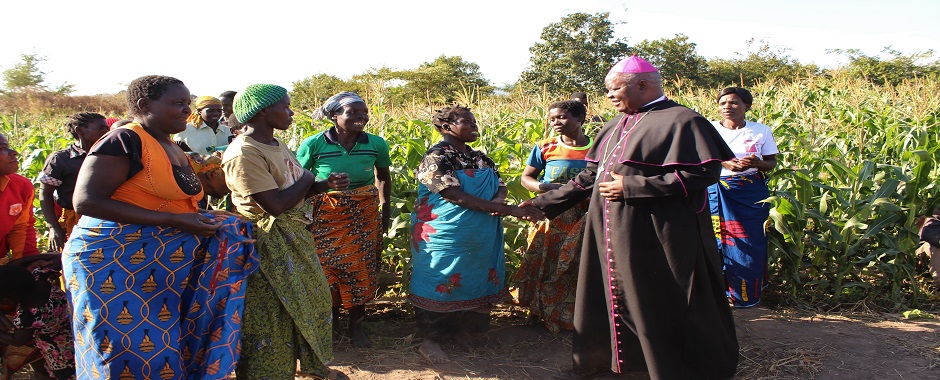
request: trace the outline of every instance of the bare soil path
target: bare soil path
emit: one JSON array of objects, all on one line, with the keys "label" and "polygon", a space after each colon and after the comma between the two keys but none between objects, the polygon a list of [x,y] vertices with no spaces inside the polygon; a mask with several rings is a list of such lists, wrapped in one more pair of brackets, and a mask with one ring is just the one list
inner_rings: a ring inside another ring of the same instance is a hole
[{"label": "bare soil path", "polygon": [[[734,311],[741,355],[737,379],[940,379],[940,319],[907,320],[897,314],[820,315],[756,307]],[[346,338],[336,341],[334,367],[347,373],[351,379],[371,380],[496,379],[549,379],[554,372],[570,367],[570,334],[553,335],[541,326],[523,326],[524,318],[520,308],[500,307],[487,343],[480,345],[457,344],[443,347],[454,362],[441,365],[433,365],[426,361],[416,349],[420,341],[414,334],[414,321],[398,304],[377,303],[367,324],[375,344],[373,349],[354,349]],[[635,374],[610,378],[644,379],[648,376]]]},{"label": "bare soil path", "polygon": [[[940,379],[940,319],[907,320],[898,314],[858,313],[854,314],[824,315],[760,307],[734,310],[741,355],[736,379],[883,379],[916,380]],[[400,302],[381,301],[372,304],[366,324],[374,344],[373,349],[355,349],[346,336],[334,341],[335,359],[331,366],[346,373],[352,380],[547,379],[570,366],[570,334],[553,335],[541,326],[526,326],[523,311],[517,307],[499,307],[487,342],[480,344],[455,344],[442,347],[452,359],[452,363],[432,365],[416,350],[421,341],[415,336],[413,316],[404,311],[405,305]],[[648,379],[647,375],[631,374],[606,379]],[[14,379],[29,379],[29,373],[18,373]]]}]

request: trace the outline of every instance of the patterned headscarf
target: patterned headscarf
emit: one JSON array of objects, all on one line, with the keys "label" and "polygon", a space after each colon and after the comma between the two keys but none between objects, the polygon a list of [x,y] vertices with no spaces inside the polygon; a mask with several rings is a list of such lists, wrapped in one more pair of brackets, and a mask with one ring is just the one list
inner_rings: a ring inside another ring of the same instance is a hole
[{"label": "patterned headscarf", "polygon": [[354,92],[342,92],[332,96],[325,101],[322,107],[317,110],[314,115],[315,118],[329,118],[331,113],[341,109],[346,105],[358,102],[366,103],[359,95]]},{"label": "patterned headscarf", "polygon": [[206,173],[218,168],[221,168],[221,158],[215,155],[201,155],[198,153],[192,152],[187,154],[193,166],[195,174],[199,174]]},{"label": "patterned headscarf", "polygon": [[283,87],[271,84],[254,84],[249,86],[243,91],[238,93],[234,99],[233,108],[233,114],[240,123],[245,124],[261,110],[277,102],[287,95],[287,90]]},{"label": "patterned headscarf", "polygon": [[218,99],[214,97],[210,96],[199,96],[192,104],[193,109],[194,107],[194,112],[188,117],[187,122],[193,124],[193,126],[198,127],[202,125],[204,121],[201,116],[199,111],[204,108],[208,106],[213,104],[221,106],[222,102]]}]

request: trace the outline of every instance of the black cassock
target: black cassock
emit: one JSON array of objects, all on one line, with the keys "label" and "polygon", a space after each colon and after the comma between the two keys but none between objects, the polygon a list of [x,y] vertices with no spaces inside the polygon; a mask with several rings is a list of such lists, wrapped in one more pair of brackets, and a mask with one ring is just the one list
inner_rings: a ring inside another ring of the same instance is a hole
[{"label": "black cassock", "polygon": [[[587,156],[588,166],[579,176],[561,188],[538,196],[533,202],[552,218],[587,197],[591,197],[583,244],[574,318],[573,357],[575,369],[586,370],[609,367],[616,372],[648,371],[653,379],[715,379],[732,377],[736,370],[739,348],[721,271],[721,259],[711,221],[706,187],[718,181],[722,161],[732,159],[734,155],[708,121],[697,113],[670,100],[663,100],[641,108],[636,115],[619,115],[602,128]],[[624,200],[611,202],[604,199],[593,185],[612,180],[609,171],[623,176]]]}]

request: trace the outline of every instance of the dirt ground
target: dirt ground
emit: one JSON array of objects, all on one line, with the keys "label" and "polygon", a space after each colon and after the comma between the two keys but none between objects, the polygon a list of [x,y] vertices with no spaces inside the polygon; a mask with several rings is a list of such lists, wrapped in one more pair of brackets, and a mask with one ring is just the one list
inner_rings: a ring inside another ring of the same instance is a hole
[{"label": "dirt ground", "polygon": [[[737,379],[897,379],[901,380],[940,379],[940,319],[905,320],[900,314],[857,313],[821,315],[760,307],[736,309],[734,314],[741,351]],[[366,324],[375,346],[371,349],[355,349],[346,336],[334,341],[334,359],[331,366],[346,373],[354,380],[544,379],[549,379],[553,373],[570,367],[570,334],[553,335],[541,326],[525,326],[525,311],[515,306],[499,306],[487,344],[471,346],[444,346],[453,363],[432,366],[417,350],[420,341],[415,335],[413,318],[405,311],[406,305],[399,301],[381,300],[371,304]],[[649,379],[646,375],[632,374],[608,379]],[[29,374],[20,372],[13,379],[29,379]]]},{"label": "dirt ground", "polygon": [[[748,309],[736,309],[734,313],[741,353],[737,379],[940,379],[940,319],[905,320],[900,314],[857,313],[834,315],[821,315],[756,307]],[[347,338],[341,338],[334,343],[335,358],[332,365],[356,380],[514,379],[549,379],[553,373],[570,367],[570,334],[553,335],[542,326],[524,326],[524,312],[519,307],[500,307],[487,344],[480,346],[444,346],[453,362],[445,365],[432,365],[416,350],[421,341],[414,336],[414,320],[403,310],[402,304],[387,302],[376,302],[366,323],[374,343],[373,349],[354,349]],[[649,377],[635,374],[613,378],[644,379]]]}]

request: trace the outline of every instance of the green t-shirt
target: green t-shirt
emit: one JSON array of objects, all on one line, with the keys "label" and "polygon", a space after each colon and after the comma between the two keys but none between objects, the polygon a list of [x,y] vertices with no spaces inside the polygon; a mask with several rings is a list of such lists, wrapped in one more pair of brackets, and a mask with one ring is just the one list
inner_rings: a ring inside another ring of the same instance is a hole
[{"label": "green t-shirt", "polygon": [[386,168],[391,166],[388,144],[383,138],[366,132],[361,132],[354,147],[350,151],[346,151],[338,141],[334,126],[330,129],[307,138],[301,143],[297,152],[297,158],[302,166],[316,174],[317,180],[325,180],[331,172],[341,172],[348,173],[350,183],[349,188],[355,188],[375,183],[374,167]]}]

